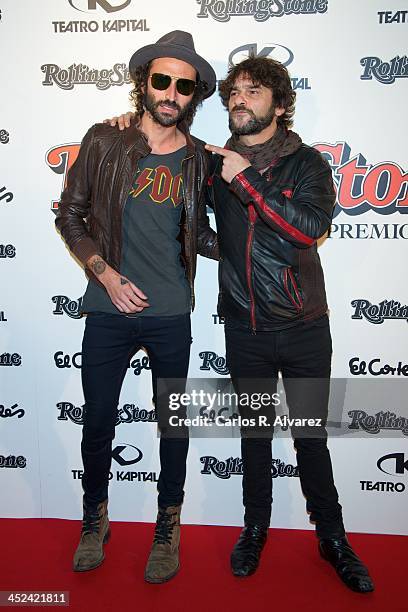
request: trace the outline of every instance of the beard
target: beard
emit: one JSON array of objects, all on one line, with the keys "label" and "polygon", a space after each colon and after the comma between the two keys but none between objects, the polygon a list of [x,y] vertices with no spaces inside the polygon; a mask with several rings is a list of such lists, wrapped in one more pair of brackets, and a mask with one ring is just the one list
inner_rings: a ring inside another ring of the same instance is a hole
[{"label": "beard", "polygon": [[[166,100],[162,100],[156,101],[151,95],[146,92],[143,101],[144,107],[151,115],[154,121],[164,127],[174,126],[185,118],[191,106],[191,102],[182,107],[174,101]],[[165,110],[160,110],[160,105],[164,104],[178,112],[174,115],[170,115],[165,112]]]},{"label": "beard", "polygon": [[[249,135],[258,134],[272,123],[275,115],[275,107],[273,104],[265,116],[257,117],[253,111],[236,105],[229,113],[229,130],[236,135]],[[233,114],[235,110],[239,110],[247,112],[250,118],[247,122],[241,125],[236,125]]]}]

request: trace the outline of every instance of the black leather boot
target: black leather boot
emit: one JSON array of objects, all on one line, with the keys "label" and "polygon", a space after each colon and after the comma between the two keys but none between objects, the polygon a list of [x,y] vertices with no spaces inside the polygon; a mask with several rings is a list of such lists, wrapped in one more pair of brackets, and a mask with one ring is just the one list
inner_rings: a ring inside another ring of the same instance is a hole
[{"label": "black leather boot", "polygon": [[233,575],[241,577],[248,576],[254,573],[258,567],[261,553],[267,538],[268,528],[257,525],[247,525],[243,529],[235,546],[231,554],[231,567]]},{"label": "black leather boot", "polygon": [[372,592],[374,588],[373,582],[366,567],[352,549],[346,536],[339,538],[325,538],[319,540],[319,549],[321,556],[333,566],[340,578],[347,587],[354,591],[362,593]]}]

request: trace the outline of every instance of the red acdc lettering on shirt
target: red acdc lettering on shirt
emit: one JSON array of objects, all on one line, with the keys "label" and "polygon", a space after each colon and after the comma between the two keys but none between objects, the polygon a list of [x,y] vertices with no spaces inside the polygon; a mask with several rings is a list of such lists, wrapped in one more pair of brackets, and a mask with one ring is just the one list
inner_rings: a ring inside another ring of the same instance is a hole
[{"label": "red acdc lettering on shirt", "polygon": [[180,194],[182,179],[181,173],[173,177],[169,168],[163,165],[160,165],[155,168],[145,168],[136,177],[133,188],[130,192],[130,195],[135,198],[139,196],[146,188],[150,187],[150,191],[149,196],[152,201],[161,204],[170,198],[175,208],[181,203],[182,199]]}]

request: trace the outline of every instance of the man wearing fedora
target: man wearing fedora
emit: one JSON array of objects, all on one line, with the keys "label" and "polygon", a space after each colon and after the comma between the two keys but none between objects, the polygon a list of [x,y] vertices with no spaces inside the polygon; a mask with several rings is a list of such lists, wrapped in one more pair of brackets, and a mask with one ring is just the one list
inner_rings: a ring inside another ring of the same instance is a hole
[{"label": "man wearing fedora", "polygon": [[[283,380],[290,417],[306,417],[307,426],[292,426],[300,481],[311,519],[315,523],[319,552],[334,568],[345,585],[356,592],[369,593],[375,589],[367,568],[354,551],[346,535],[328,447],[326,425],[328,414],[332,347],[323,271],[317,249],[317,241],[329,230],[335,198],[330,166],[315,149],[306,145],[291,128],[295,107],[295,95],[287,68],[271,58],[251,56],[229,69],[227,76],[219,85],[221,100],[229,115],[229,125],[232,135],[224,148],[206,144],[206,149],[215,153],[208,183],[208,195],[216,217],[220,254],[218,313],[224,318],[227,364],[236,392],[250,398],[252,393],[274,397],[279,373]],[[231,569],[235,576],[246,577],[256,573],[268,534],[272,507],[272,446],[273,428],[254,424],[241,427],[241,449],[243,476],[244,527],[231,554]],[[123,128],[129,124],[129,116],[111,119]],[[256,416],[246,404],[239,409],[244,417]],[[275,417],[269,406],[265,415]]]},{"label": "man wearing fedora", "polygon": [[[74,571],[86,571],[99,566],[104,558],[103,546],[110,534],[108,515],[108,483],[118,401],[130,356],[142,346],[148,351],[152,373],[153,393],[160,428],[167,407],[157,391],[157,379],[177,379],[181,385],[187,376],[191,339],[190,312],[194,307],[194,283],[197,253],[217,260],[218,250],[215,232],[210,228],[202,196],[208,168],[208,156],[203,143],[189,135],[189,129],[198,105],[215,91],[216,78],[213,68],[195,52],[192,35],[181,31],[174,31],[135,52],[130,60],[130,72],[134,87],[130,95],[136,107],[131,129],[124,132],[105,124],[95,124],[85,135],[76,161],[70,170],[57,215],[56,224],[69,248],[85,267],[89,279],[82,308],[87,315],[82,348],[82,381],[85,401],[82,444],[83,474],[83,522],[80,541],[74,556]],[[179,569],[180,512],[184,494],[188,437],[184,430],[176,437],[162,435],[160,442],[161,469],[158,484],[158,513],[153,543],[145,573],[147,582],[158,583],[171,579]]]}]

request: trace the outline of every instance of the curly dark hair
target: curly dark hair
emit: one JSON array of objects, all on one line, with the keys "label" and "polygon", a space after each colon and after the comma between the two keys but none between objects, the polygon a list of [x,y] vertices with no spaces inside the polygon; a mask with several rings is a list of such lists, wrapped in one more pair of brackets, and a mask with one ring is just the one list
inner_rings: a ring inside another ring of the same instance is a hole
[{"label": "curly dark hair", "polygon": [[229,99],[231,91],[237,78],[242,75],[247,75],[255,85],[262,85],[272,90],[274,104],[279,107],[284,108],[285,112],[281,116],[277,117],[277,123],[288,128],[292,127],[293,123],[293,117],[295,110],[295,102],[296,94],[292,87],[290,76],[285,66],[281,63],[270,58],[251,56],[249,58],[233,66],[228,70],[227,77],[219,83],[219,93],[224,107],[228,108]]},{"label": "curly dark hair", "polygon": [[[146,90],[150,67],[153,60],[143,65],[138,67],[130,73],[130,76],[133,84],[133,88],[129,95],[130,99],[134,106],[136,115],[141,117],[144,112],[143,102],[144,98],[144,94],[143,89]],[[197,84],[187,114],[184,119],[184,121],[189,128],[192,123],[197,110],[201,105],[208,87],[207,83],[199,78],[198,72],[197,75]]]}]

